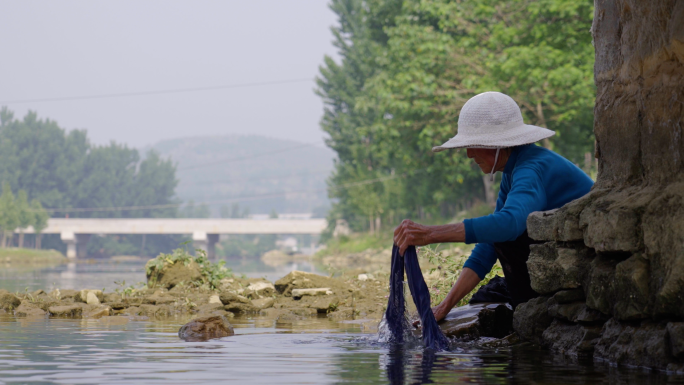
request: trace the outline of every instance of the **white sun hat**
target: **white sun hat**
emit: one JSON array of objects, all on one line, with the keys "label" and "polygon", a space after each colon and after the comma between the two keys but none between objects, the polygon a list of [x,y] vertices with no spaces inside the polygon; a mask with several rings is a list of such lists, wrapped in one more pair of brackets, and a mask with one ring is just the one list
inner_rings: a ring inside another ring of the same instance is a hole
[{"label": "white sun hat", "polygon": [[438,152],[449,149],[464,148],[483,148],[500,149],[533,143],[555,135],[554,131],[537,126],[524,124],[522,114],[518,105],[511,97],[499,92],[486,92],[477,95],[468,100],[462,108],[459,115],[457,135],[442,145],[433,148],[433,152]]}]

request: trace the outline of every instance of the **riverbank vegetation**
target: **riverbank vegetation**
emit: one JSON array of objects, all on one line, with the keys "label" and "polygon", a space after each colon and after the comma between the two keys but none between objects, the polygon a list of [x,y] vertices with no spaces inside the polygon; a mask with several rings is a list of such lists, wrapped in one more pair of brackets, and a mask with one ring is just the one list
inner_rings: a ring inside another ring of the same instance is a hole
[{"label": "riverbank vegetation", "polygon": [[335,46],[339,48],[340,62],[326,56],[318,82],[318,91],[326,105],[321,128],[330,136],[326,143],[338,154],[335,170],[329,180],[329,195],[335,201],[329,216],[330,234],[337,219],[345,219],[353,230],[373,232],[394,226],[403,218],[448,221],[458,212],[480,201],[494,205],[495,195],[492,185],[461,151],[433,154],[430,149],[455,135],[459,110],[470,97],[485,91],[500,91],[510,95],[520,104],[526,122],[555,130],[558,135],[542,143],[591,172],[594,167],[593,109],[595,94],[593,82],[593,50],[590,31],[593,14],[593,2],[589,0],[482,0],[470,2],[457,2],[442,0],[332,0],[331,7],[338,16],[338,23],[333,29]]},{"label": "riverbank vegetation", "polygon": [[12,265],[14,268],[18,265],[35,265],[44,266],[61,264],[67,262],[67,258],[61,253],[55,250],[18,248],[10,247],[12,248],[4,248],[0,249],[0,263]]},{"label": "riverbank vegetation", "polygon": [[[0,110],[0,183],[7,184],[17,191],[24,191],[27,202],[37,202],[55,217],[83,217],[106,218],[135,217],[176,217],[176,206],[175,189],[177,184],[175,165],[151,150],[143,159],[138,151],[121,144],[95,145],[90,143],[85,130],[64,130],[54,121],[47,119],[39,119],[35,112],[30,112],[22,119],[16,119],[10,110],[4,107]],[[159,236],[123,235],[108,237],[92,236],[88,246],[88,254],[93,256],[131,254],[152,255],[173,250],[184,238],[177,236]],[[45,235],[41,246],[39,240],[29,235],[30,241],[39,246],[64,251],[65,247],[57,235]],[[145,206],[149,208],[137,210],[109,210],[109,207]],[[21,226],[14,223],[0,223],[5,232]]]}]

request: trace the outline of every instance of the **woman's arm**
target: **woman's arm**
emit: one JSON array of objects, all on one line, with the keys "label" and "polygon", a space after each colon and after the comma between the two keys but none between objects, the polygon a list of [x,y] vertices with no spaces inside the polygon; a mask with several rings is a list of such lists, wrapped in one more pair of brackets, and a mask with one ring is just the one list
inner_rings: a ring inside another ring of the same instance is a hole
[{"label": "woman's arm", "polygon": [[399,248],[400,255],[403,255],[408,246],[423,246],[435,243],[460,242],[465,242],[465,228],[463,223],[452,224],[433,226],[428,226],[419,224],[407,219],[403,221],[395,230],[394,235],[394,242]]},{"label": "woman's arm", "polygon": [[437,321],[442,320],[459,301],[474,289],[481,280],[477,274],[472,269],[465,267],[461,272],[456,282],[444,300],[432,309],[434,315]]}]

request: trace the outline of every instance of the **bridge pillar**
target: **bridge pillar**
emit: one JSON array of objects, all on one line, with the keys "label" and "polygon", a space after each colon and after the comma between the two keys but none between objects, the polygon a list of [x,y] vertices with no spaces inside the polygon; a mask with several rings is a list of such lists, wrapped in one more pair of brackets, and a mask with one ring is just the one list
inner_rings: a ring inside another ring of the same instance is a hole
[{"label": "bridge pillar", "polygon": [[203,231],[194,231],[192,236],[193,244],[194,248],[203,250],[208,253],[208,240],[207,233]]},{"label": "bridge pillar", "polygon": [[76,237],[74,233],[70,231],[63,231],[60,235],[61,240],[67,245],[67,249],[66,256],[70,259],[76,259],[77,256]]},{"label": "bridge pillar", "polygon": [[207,255],[210,260],[212,260],[216,259],[216,255],[215,248],[216,244],[219,240],[219,234],[208,234],[207,237]]},{"label": "bridge pillar", "polygon": [[76,246],[76,254],[77,258],[86,258],[87,256],[87,244],[91,236],[91,234],[75,234]]}]

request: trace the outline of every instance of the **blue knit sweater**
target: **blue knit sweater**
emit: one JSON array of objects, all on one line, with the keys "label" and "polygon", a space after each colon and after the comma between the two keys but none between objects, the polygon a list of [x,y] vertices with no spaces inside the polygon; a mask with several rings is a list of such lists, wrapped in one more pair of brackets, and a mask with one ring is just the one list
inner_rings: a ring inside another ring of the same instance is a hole
[{"label": "blue knit sweater", "polygon": [[465,220],[466,243],[478,243],[464,266],[474,270],[482,280],[498,259],[492,243],[513,241],[525,232],[527,216],[534,211],[544,211],[558,208],[575,199],[587,194],[593,185],[593,181],[580,169],[562,156],[542,147],[531,144],[514,148],[507,162],[503,173],[495,211],[492,215]]}]

